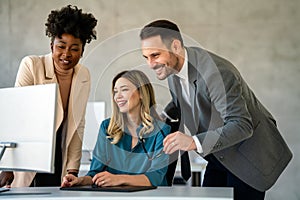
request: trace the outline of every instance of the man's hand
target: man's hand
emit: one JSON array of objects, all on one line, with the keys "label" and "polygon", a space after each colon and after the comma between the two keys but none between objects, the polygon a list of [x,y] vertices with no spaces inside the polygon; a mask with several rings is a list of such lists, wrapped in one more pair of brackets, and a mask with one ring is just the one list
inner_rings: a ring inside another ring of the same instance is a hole
[{"label": "man's hand", "polygon": [[1,187],[5,186],[10,187],[10,185],[13,181],[14,179],[14,175],[12,171],[2,171],[0,174],[0,187]]},{"label": "man's hand", "polygon": [[192,137],[192,136],[187,135],[179,131],[177,131],[173,133],[168,135],[163,141],[164,149],[163,149],[166,154],[171,154],[176,151],[179,150],[187,151],[194,150],[197,148],[193,138]]}]

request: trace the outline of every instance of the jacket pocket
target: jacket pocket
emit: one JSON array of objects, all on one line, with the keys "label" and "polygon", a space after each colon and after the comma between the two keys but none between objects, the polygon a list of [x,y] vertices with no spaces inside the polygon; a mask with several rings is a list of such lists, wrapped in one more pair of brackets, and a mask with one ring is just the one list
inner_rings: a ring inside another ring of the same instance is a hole
[{"label": "jacket pocket", "polygon": [[269,121],[269,119],[265,119],[265,123],[259,122],[259,123],[254,130],[252,137],[243,142],[239,148],[239,150],[244,157],[256,168],[264,175],[266,176],[271,174],[278,164],[283,156],[284,148],[280,139],[280,134],[278,130],[273,121]]}]

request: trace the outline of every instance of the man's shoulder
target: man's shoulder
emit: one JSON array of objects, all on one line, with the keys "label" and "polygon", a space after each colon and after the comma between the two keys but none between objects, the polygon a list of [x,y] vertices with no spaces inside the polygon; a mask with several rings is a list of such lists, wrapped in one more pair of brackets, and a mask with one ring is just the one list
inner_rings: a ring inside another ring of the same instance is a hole
[{"label": "man's shoulder", "polygon": [[[214,52],[198,47],[188,47],[187,49],[189,57],[189,61],[197,70],[198,71],[203,74],[206,72],[220,72],[221,74],[226,73],[230,73],[239,74],[238,70],[236,68],[228,59],[223,56],[219,55]],[[206,65],[210,65],[206,67],[202,67]],[[213,65],[214,67],[211,66]]]}]

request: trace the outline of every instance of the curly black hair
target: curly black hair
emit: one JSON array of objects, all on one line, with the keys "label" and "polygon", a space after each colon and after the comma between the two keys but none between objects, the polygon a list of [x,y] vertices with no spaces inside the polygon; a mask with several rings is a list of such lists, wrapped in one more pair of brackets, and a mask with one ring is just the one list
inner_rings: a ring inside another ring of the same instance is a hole
[{"label": "curly black hair", "polygon": [[52,42],[54,41],[55,37],[61,38],[62,34],[66,33],[72,35],[77,38],[81,39],[83,46],[87,43],[89,43],[92,39],[96,39],[96,32],[94,29],[97,24],[97,20],[92,14],[88,13],[82,13],[82,9],[78,9],[77,6],[67,5],[69,6],[64,7],[59,10],[52,10],[48,16],[47,23],[45,23],[46,27],[46,36],[50,37]]}]

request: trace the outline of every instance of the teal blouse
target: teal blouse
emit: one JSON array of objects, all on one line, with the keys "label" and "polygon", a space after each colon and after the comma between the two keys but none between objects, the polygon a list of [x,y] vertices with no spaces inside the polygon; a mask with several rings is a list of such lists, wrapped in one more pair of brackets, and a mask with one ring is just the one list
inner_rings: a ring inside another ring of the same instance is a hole
[{"label": "teal blouse", "polygon": [[[154,125],[154,130],[150,133],[145,135],[143,138],[145,150],[144,150],[140,139],[134,148],[131,148],[132,137],[126,129],[120,141],[116,144],[111,144],[112,139],[106,138],[108,125],[109,125],[110,119],[105,119],[102,123],[100,127],[96,144],[93,152],[93,156],[90,169],[86,176],[94,177],[98,172],[107,171],[113,174],[130,174],[128,175],[145,174],[153,186],[167,186],[166,176],[169,160],[169,156],[163,153],[158,157],[163,147],[163,138],[170,133],[170,126],[160,121],[155,120]],[[153,160],[148,159],[145,149],[148,154]],[[137,134],[142,127],[143,126],[138,126]]]}]

